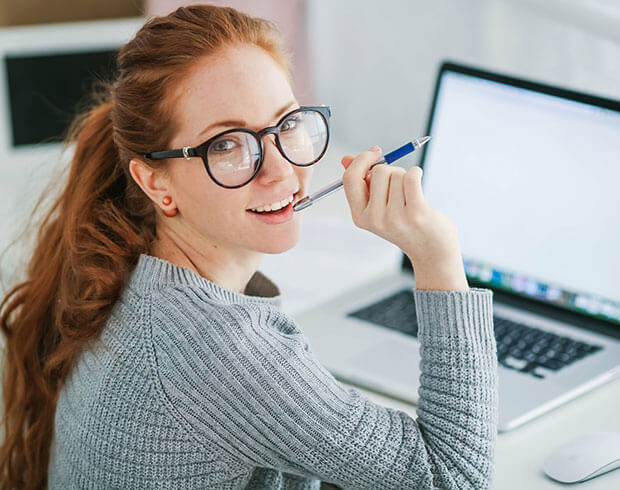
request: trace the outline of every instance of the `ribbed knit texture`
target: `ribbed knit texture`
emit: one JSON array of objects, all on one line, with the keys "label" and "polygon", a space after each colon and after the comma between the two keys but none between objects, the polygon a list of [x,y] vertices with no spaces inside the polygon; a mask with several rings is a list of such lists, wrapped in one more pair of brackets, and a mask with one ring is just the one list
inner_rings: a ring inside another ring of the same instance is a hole
[{"label": "ribbed knit texture", "polygon": [[281,311],[279,289],[258,271],[242,294],[225,289],[191,271],[155,257],[142,255],[100,338],[81,355],[61,391],[57,405],[49,477],[50,489],[318,489],[322,480],[349,489],[478,489],[491,487],[497,424],[497,366],[492,314],[492,291],[472,288],[468,291],[414,291],[421,347],[421,380],[418,417],[376,404],[354,388],[343,386],[318,362],[295,320]]}]

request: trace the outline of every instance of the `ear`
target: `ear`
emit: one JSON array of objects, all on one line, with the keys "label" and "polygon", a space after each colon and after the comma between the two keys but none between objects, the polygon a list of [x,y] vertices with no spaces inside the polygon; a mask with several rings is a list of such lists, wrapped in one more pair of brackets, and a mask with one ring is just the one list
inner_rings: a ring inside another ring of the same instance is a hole
[{"label": "ear", "polygon": [[[131,175],[134,180],[151,200],[161,209],[165,210],[171,207],[176,207],[167,176],[165,172],[160,169],[154,169],[142,161],[137,159],[131,159],[129,166],[129,170]],[[169,204],[165,205],[161,202],[165,196],[171,197],[173,202]]]}]

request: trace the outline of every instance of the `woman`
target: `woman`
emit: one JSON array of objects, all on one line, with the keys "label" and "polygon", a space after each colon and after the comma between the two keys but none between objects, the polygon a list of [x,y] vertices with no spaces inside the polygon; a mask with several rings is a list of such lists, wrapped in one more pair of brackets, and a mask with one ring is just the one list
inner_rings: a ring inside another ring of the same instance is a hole
[{"label": "woman", "polygon": [[[68,141],[77,143],[66,187],[43,222],[26,280],[4,298],[1,321],[6,340],[4,375],[5,438],[0,453],[3,488],[246,488],[319,488],[321,480],[347,488],[481,488],[490,486],[497,418],[496,348],[493,334],[491,290],[467,288],[455,226],[423,200],[420,169],[376,166],[366,180],[367,169],[381,157],[379,148],[342,158],[344,188],[355,224],[389,240],[406,252],[414,264],[422,370],[418,418],[373,403],[357,390],[341,385],[319,364],[294,320],[279,310],[279,289],[257,270],[263,253],[280,253],[296,245],[303,213],[292,213],[290,204],[307,194],[313,165],[328,146],[328,107],[300,107],[291,90],[288,62],[271,24],[227,8],[194,5],[148,21],[118,55],[119,75],[99,103],[74,122]],[[286,210],[271,214],[265,205]]]}]

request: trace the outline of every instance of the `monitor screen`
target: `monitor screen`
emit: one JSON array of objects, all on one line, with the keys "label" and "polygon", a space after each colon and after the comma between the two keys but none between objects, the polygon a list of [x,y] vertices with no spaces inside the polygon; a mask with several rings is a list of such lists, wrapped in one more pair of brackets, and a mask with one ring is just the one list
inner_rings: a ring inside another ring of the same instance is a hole
[{"label": "monitor screen", "polygon": [[620,228],[619,224],[620,196],[620,102],[592,97],[567,98],[568,91],[544,89],[530,83],[517,85],[444,68],[439,79],[429,132],[433,139],[425,148],[423,186],[425,197],[429,204],[448,216],[457,226],[467,275],[478,282],[620,324]]},{"label": "monitor screen", "polygon": [[88,93],[95,79],[111,80],[115,75],[117,50],[106,49],[96,51],[47,53],[43,55],[9,55],[4,57],[5,69],[8,93],[8,103],[11,139],[10,144],[15,148],[35,144],[61,141],[73,117],[77,111],[78,103]]}]

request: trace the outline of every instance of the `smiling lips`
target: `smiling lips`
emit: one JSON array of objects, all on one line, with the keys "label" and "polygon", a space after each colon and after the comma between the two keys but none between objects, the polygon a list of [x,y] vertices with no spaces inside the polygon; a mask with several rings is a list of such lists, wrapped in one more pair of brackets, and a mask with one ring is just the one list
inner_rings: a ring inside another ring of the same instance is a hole
[{"label": "smiling lips", "polygon": [[258,212],[264,212],[275,211],[284,207],[290,203],[294,198],[292,194],[288,199],[283,200],[279,202],[274,203],[270,205],[261,206],[259,207],[254,209],[250,209],[251,211]]},{"label": "smiling lips", "polygon": [[276,202],[255,208],[251,208],[248,210],[255,212],[264,212],[275,211],[282,208],[286,207],[289,203],[293,201],[294,196],[299,190],[295,190],[288,198]]}]

